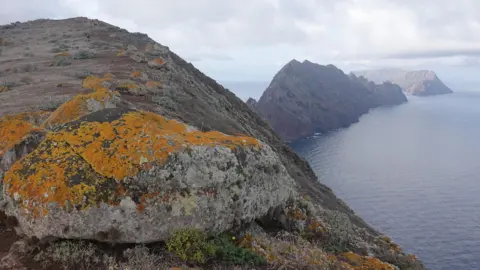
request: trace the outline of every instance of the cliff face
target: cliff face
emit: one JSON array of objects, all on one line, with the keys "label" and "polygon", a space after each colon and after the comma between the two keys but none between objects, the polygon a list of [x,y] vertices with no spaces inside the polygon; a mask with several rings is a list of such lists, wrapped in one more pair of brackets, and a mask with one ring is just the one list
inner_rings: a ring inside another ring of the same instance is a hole
[{"label": "cliff face", "polygon": [[398,85],[407,93],[418,96],[427,96],[453,93],[453,91],[443,83],[433,71],[428,70],[412,71],[408,71],[396,69],[383,69],[377,70],[357,71],[353,73],[358,76],[362,76],[377,83],[382,83],[388,81]]},{"label": "cliff face", "polygon": [[374,93],[376,97],[377,102],[377,106],[381,106],[398,105],[402,103],[408,102],[407,98],[403,93],[401,87],[397,85],[387,81],[380,84],[376,84],[375,82],[369,80],[364,77],[356,77],[352,72],[349,77],[354,81],[360,84]]},{"label": "cliff face", "polygon": [[[270,237],[262,229],[275,229],[303,244],[299,248],[299,254],[315,254],[296,262],[299,268],[320,264],[324,267],[337,264],[347,270],[352,265],[367,267],[377,266],[392,270],[397,259],[403,259],[402,264],[422,265],[417,259],[408,255],[365,223],[327,187],[319,183],[307,162],[294,153],[269,126],[240,99],[165,47],[157,43],[144,34],[132,33],[97,20],[75,18],[64,20],[39,20],[0,27],[2,54],[0,61],[0,81],[4,82],[0,94],[0,185],[0,233],[6,225],[12,226],[31,243],[52,238],[94,240],[113,243],[146,243],[166,240],[179,229],[195,229],[216,235],[232,230],[242,236],[240,243],[227,239],[227,245],[257,253],[272,266],[284,265],[282,259],[293,261],[281,250],[272,248],[284,244],[280,239]],[[16,263],[13,253],[0,260],[0,268],[7,269]],[[345,74],[333,67],[327,67],[330,76],[344,78]],[[364,113],[369,106],[352,104],[348,109]],[[352,101],[364,98],[352,88],[350,92]],[[341,247],[337,254],[329,254],[323,249]],[[255,227],[257,223],[264,227],[245,232],[245,228]],[[352,82],[337,81],[338,85],[349,87]],[[218,247],[217,259],[221,258],[223,247]],[[319,239],[326,242],[320,246],[314,246]],[[0,245],[0,257],[5,252]]]},{"label": "cliff face", "polygon": [[279,135],[288,141],[312,135],[316,132],[325,132],[347,126],[358,121],[359,117],[370,109],[378,106],[399,104],[406,101],[405,96],[394,87],[386,86],[376,86],[355,78],[351,78],[333,65],[323,66],[308,61],[300,62],[292,60],[277,73],[271,83],[255,106],[257,110]]}]

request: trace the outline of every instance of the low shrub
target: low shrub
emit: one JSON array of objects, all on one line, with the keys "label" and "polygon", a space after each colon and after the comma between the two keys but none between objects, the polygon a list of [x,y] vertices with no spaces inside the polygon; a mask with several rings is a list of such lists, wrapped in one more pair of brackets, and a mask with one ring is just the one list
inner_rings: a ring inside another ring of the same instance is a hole
[{"label": "low shrub", "polygon": [[52,264],[59,264],[66,269],[91,269],[100,264],[102,259],[99,255],[97,248],[94,244],[90,243],[75,241],[63,241],[54,243],[35,255],[34,259],[37,261],[42,263],[46,268]]},{"label": "low shrub", "polygon": [[94,53],[87,51],[83,50],[78,52],[73,56],[73,59],[77,60],[86,59],[90,59],[94,57]]},{"label": "low shrub", "polygon": [[216,248],[216,258],[221,261],[224,262],[237,265],[253,265],[258,266],[266,264],[266,260],[261,256],[247,249],[238,246],[234,243],[232,238],[227,235],[223,234],[213,239],[213,242]]},{"label": "low shrub", "polygon": [[207,236],[204,232],[194,229],[184,229],[176,232],[166,241],[168,251],[173,253],[181,259],[188,262],[201,263],[205,263],[209,258],[214,256],[216,251],[215,247],[212,243],[208,241]]},{"label": "low shrub", "polygon": [[54,63],[53,61],[50,66],[68,66],[72,64],[71,57],[65,56],[57,56],[59,57],[55,57]]}]

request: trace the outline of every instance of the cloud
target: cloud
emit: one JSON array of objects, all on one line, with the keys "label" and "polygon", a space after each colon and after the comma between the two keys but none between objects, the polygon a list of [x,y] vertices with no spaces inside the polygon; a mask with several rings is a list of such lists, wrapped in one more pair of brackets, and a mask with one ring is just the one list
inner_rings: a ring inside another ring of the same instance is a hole
[{"label": "cloud", "polygon": [[471,49],[450,49],[442,50],[420,51],[409,51],[392,54],[383,56],[383,58],[411,59],[426,58],[438,58],[442,57],[465,56],[480,56],[480,48],[473,48]]},{"label": "cloud", "polygon": [[[245,0],[241,1],[227,0],[172,0],[48,0],[42,1],[18,0],[14,1],[0,0],[0,23],[41,18],[63,18],[73,16],[85,16],[102,20],[136,32],[143,32],[196,64],[207,62],[204,66],[217,76],[224,76],[229,72],[238,72],[243,68],[254,75],[265,76],[275,71],[278,67],[277,63],[285,63],[294,58],[307,58],[315,62],[354,65],[359,62],[364,66],[395,64],[415,66],[430,63],[432,59],[443,65],[451,65],[445,58],[476,57],[480,51],[480,2],[476,0],[336,0]],[[251,71],[258,65],[255,74]]]}]

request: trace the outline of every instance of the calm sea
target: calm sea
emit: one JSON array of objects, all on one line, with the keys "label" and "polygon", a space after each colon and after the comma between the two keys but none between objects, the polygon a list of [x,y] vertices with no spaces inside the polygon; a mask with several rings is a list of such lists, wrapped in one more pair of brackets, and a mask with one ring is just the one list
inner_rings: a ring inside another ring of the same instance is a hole
[{"label": "calm sea", "polygon": [[408,104],[390,108],[379,108],[362,117],[360,122],[348,128],[292,143],[293,148],[302,156],[308,160],[321,181],[331,187],[339,197],[346,201],[360,216],[377,229],[393,238],[397,242],[408,252],[417,254],[430,269],[480,269],[480,93],[468,92],[443,96],[423,98],[411,97]]}]

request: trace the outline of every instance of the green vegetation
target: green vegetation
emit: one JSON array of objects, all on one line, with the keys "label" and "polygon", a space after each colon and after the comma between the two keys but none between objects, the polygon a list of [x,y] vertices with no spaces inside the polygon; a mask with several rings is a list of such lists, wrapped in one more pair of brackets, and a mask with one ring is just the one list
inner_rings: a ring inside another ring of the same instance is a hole
[{"label": "green vegetation", "polygon": [[54,62],[51,63],[51,66],[68,66],[72,64],[71,59],[71,57],[67,56],[56,56]]},{"label": "green vegetation", "polygon": [[223,235],[218,236],[213,239],[213,242],[216,248],[216,258],[220,261],[237,265],[253,265],[258,266],[266,264],[266,260],[261,256],[247,249],[237,246],[234,242],[232,237],[225,234],[221,234]]},{"label": "green vegetation", "polygon": [[188,262],[205,263],[208,258],[215,256],[216,249],[214,245],[208,241],[206,234],[198,230],[192,229],[184,229],[178,231],[171,236],[166,242],[168,251],[173,253],[183,260]]},{"label": "green vegetation", "polygon": [[78,52],[73,56],[74,61],[75,60],[88,59],[90,59],[94,57],[94,53],[87,51],[83,50]]}]

